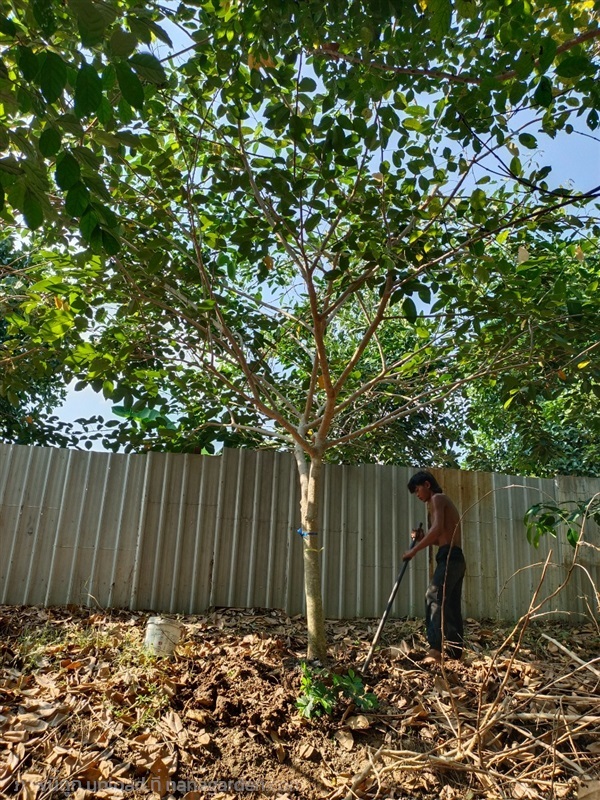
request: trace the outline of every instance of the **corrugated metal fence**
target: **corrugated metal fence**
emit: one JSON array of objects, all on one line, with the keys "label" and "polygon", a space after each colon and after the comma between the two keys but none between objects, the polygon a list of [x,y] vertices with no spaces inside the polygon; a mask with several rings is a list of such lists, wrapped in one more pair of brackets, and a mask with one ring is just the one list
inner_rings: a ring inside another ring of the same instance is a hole
[{"label": "corrugated metal fence", "polygon": [[[6,445],[0,445],[0,602],[7,604],[82,604],[177,613],[200,613],[212,606],[282,608],[293,614],[303,612],[302,541],[296,533],[299,523],[299,490],[295,462],[289,454],[264,451],[227,450],[220,456],[169,454],[126,455]],[[454,499],[463,517],[463,543],[468,566],[465,594],[466,614],[473,617],[515,619],[527,610],[550,545],[553,549],[552,563],[541,595],[546,596],[563,580],[574,553],[566,543],[553,540],[534,550],[526,541],[522,518],[529,505],[542,500],[585,499],[600,491],[600,480],[575,478],[542,480],[449,470],[433,470],[447,493]],[[394,466],[325,466],[322,493],[323,595],[328,618],[378,617],[385,606],[413,525],[425,520],[425,506],[405,490],[413,469]],[[593,584],[600,586],[600,551],[585,547],[567,589],[550,603],[547,610],[595,613]],[[410,566],[395,605],[396,616],[421,615],[428,574],[427,559],[421,554]],[[598,542],[598,528],[591,524],[587,534]]]}]

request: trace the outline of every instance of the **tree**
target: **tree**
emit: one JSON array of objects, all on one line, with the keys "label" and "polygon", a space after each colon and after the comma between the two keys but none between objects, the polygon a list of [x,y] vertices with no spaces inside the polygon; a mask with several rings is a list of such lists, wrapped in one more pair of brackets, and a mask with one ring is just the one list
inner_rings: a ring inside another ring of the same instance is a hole
[{"label": "tree", "polygon": [[[516,267],[519,248],[540,249],[547,240],[573,240],[584,250],[586,232],[599,233],[585,208],[597,195],[597,187],[569,190],[550,182],[551,167],[539,163],[538,137],[575,134],[574,120],[581,116],[595,129],[600,101],[592,48],[600,33],[586,4],[555,6],[437,1],[419,4],[375,2],[181,3],[176,10],[119,0],[72,0],[66,5],[13,2],[11,15],[1,23],[5,71],[5,143],[12,153],[0,162],[7,224],[25,222],[46,249],[39,262],[44,292],[34,310],[57,332],[56,298],[71,309],[69,336],[81,336],[68,358],[69,369],[135,414],[148,408],[162,437],[193,421],[195,446],[214,428],[227,425],[237,437],[293,449],[300,479],[309,657],[326,656],[319,567],[318,501],[322,460],[381,429],[437,406],[477,378],[511,373],[536,378],[548,368],[533,355],[542,353],[555,306],[550,302],[546,318]],[[163,58],[137,48],[158,39],[171,46],[165,18],[189,38],[177,56]],[[489,296],[484,287],[492,271],[507,287]],[[560,315],[556,325],[576,325],[576,314]],[[346,320],[357,320],[347,348]],[[24,305],[21,325],[27,326],[31,306]],[[504,305],[518,293],[522,307]]]},{"label": "tree", "polygon": [[539,397],[505,410],[496,390],[473,389],[470,400],[469,422],[474,427],[465,438],[466,454],[461,463],[467,469],[544,477],[552,477],[558,474],[600,477],[600,433],[598,422],[600,413],[598,396],[570,387],[553,400]]},{"label": "tree", "polygon": [[33,343],[25,332],[12,332],[11,317],[28,293],[32,282],[28,278],[27,268],[28,262],[27,254],[17,252],[11,239],[2,239],[0,244],[0,364],[2,368],[0,380],[0,440],[8,443],[68,446],[75,444],[77,440],[72,431],[72,426],[51,415],[51,410],[65,397],[68,380],[62,369],[60,354],[47,344]]},{"label": "tree", "polygon": [[[596,243],[586,247],[587,254],[575,247],[558,243],[530,255],[518,267],[530,292],[537,296],[536,325],[544,331],[543,346],[538,356],[545,365],[545,369],[525,382],[519,373],[507,373],[496,379],[469,386],[464,406],[469,430],[463,441],[463,464],[469,469],[488,470],[546,477],[557,474],[600,475],[600,429],[599,425],[600,375],[596,354],[598,349],[596,295],[600,279],[600,264]],[[514,295],[512,303],[520,306],[520,295]]]}]

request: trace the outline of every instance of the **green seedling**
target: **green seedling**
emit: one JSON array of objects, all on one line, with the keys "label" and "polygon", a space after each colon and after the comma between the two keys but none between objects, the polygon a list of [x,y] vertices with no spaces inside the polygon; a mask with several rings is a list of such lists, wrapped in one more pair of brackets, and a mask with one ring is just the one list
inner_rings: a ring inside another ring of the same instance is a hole
[{"label": "green seedling", "polygon": [[304,662],[301,665],[302,674],[301,681],[301,693],[296,702],[300,715],[309,719],[326,714],[331,715],[343,699],[353,704],[360,710],[366,711],[378,708],[378,700],[374,694],[366,692],[361,678],[355,674],[353,670],[349,670],[346,674],[338,674],[323,668],[313,669]]}]

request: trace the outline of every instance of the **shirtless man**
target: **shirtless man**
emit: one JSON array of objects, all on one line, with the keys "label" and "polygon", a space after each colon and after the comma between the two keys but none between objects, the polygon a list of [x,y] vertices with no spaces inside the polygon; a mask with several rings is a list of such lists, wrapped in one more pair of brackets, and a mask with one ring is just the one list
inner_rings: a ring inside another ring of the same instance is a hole
[{"label": "shirtless man", "polygon": [[427,533],[403,554],[403,561],[410,561],[419,551],[437,544],[436,568],[426,594],[426,622],[427,636],[430,647],[427,660],[441,663],[444,640],[450,657],[460,659],[463,651],[464,637],[461,603],[462,584],[465,572],[465,561],[461,546],[461,535],[460,516],[453,502],[446,496],[433,475],[425,470],[412,475],[407,488],[428,506],[429,526]]}]

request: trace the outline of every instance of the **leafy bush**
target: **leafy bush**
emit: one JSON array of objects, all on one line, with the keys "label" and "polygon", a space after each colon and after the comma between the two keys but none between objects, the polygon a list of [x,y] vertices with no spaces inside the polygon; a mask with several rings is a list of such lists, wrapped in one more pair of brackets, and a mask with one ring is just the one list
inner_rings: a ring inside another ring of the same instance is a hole
[{"label": "leafy bush", "polygon": [[584,501],[567,501],[559,504],[549,503],[541,503],[531,506],[527,511],[524,518],[527,540],[537,548],[542,536],[548,534],[556,538],[559,525],[566,525],[566,538],[573,548],[577,545],[582,527],[589,517],[600,525],[600,497],[596,496],[594,498]]}]

